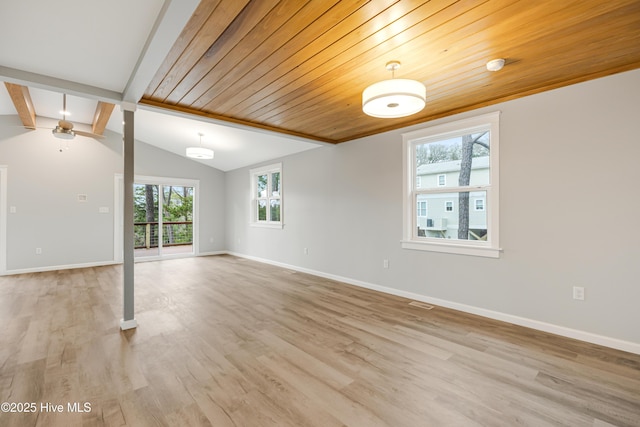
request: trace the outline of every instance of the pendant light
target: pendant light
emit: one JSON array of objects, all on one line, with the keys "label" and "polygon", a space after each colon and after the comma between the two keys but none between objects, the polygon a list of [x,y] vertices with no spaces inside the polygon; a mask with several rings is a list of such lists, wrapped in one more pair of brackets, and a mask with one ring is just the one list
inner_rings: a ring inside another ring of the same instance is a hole
[{"label": "pendant light", "polygon": [[375,83],[368,87],[363,91],[362,98],[363,111],[370,116],[381,118],[395,118],[407,116],[414,114],[422,110],[426,103],[426,88],[421,82],[407,79],[395,79],[395,72],[400,66],[400,62],[396,61],[391,61],[386,64],[386,69],[392,72],[392,79],[382,81]]},{"label": "pendant light", "polygon": [[202,139],[203,133],[198,133],[200,140],[200,146],[196,147],[188,147],[186,150],[186,156],[190,158],[201,159],[213,159],[214,155],[213,149],[206,148],[202,146]]}]

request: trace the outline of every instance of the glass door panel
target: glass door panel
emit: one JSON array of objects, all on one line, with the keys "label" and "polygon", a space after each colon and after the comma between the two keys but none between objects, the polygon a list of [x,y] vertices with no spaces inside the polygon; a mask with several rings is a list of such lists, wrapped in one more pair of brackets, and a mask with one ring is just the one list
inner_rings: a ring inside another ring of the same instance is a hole
[{"label": "glass door panel", "polygon": [[159,199],[159,186],[150,184],[134,184],[134,228],[135,250],[135,258],[140,257],[159,256],[160,252],[159,239],[160,232],[158,219]]},{"label": "glass door panel", "polygon": [[194,252],[193,245],[193,201],[194,187],[163,185],[162,188],[162,236],[161,255],[182,254],[191,254]]}]

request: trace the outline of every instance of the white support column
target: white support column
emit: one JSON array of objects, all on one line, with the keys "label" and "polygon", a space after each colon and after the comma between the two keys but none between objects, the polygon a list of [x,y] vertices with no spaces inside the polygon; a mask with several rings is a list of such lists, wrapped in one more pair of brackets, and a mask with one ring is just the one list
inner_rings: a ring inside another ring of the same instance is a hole
[{"label": "white support column", "polygon": [[134,118],[135,104],[122,104],[124,120],[123,155],[124,166],[123,183],[124,190],[123,211],[123,317],[120,323],[120,329],[125,330],[138,327],[134,312],[134,198],[133,190],[134,184]]}]

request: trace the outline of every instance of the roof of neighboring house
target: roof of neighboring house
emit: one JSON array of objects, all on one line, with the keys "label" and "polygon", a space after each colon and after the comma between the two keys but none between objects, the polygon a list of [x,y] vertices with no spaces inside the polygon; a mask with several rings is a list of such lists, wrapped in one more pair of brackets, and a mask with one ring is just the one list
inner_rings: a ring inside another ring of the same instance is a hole
[{"label": "roof of neighboring house", "polygon": [[[417,175],[425,175],[449,172],[456,172],[460,170],[461,160],[456,160],[454,161],[440,162],[436,163],[424,164],[417,168]],[[480,169],[489,167],[489,155],[484,157],[477,157],[472,159],[472,169]]]}]

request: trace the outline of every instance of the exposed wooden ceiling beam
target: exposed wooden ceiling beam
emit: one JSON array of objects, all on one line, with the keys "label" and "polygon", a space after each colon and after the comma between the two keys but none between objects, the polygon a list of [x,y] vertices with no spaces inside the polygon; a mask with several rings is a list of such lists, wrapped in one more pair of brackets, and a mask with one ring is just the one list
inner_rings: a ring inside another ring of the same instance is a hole
[{"label": "exposed wooden ceiling beam", "polygon": [[28,87],[16,84],[5,82],[5,85],[20,118],[25,128],[35,129],[36,125],[36,116],[34,107],[30,96]]},{"label": "exposed wooden ceiling beam", "polygon": [[99,135],[102,135],[110,118],[110,117],[115,106],[114,104],[98,101],[97,105],[93,120],[92,127],[92,133]]}]

